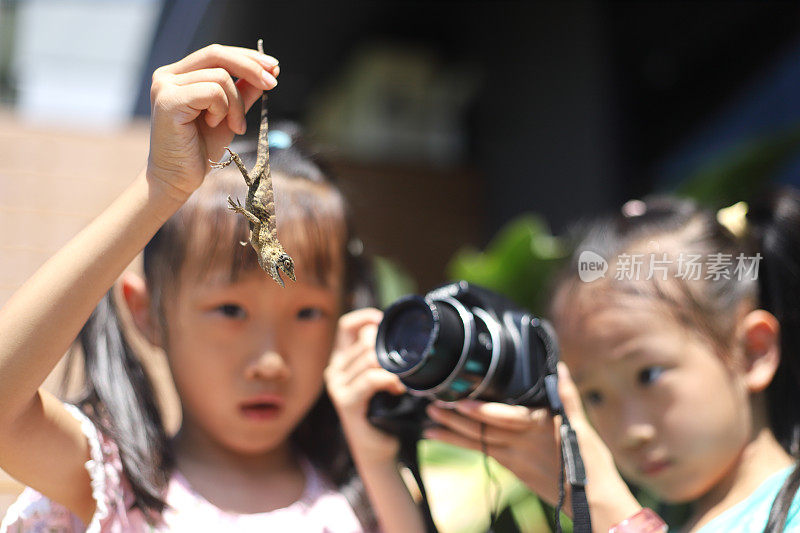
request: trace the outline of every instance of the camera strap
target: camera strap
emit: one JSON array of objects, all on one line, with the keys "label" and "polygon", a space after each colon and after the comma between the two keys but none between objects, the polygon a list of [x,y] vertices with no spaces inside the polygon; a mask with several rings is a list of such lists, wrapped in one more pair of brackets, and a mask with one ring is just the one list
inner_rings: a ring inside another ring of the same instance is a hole
[{"label": "camera strap", "polygon": [[557,365],[559,358],[559,349],[556,335],[548,321],[534,319],[532,324],[537,334],[545,345],[548,356],[545,364],[547,373],[544,377],[545,390],[552,414],[562,417],[559,429],[561,448],[561,463],[559,483],[559,497],[555,511],[555,524],[556,532],[561,533],[560,513],[565,499],[565,483],[569,483],[571,498],[573,529],[574,533],[592,533],[590,513],[585,489],[586,483],[586,476],[584,464],[580,452],[576,433],[572,427],[566,414],[558,392],[558,385]]},{"label": "camera strap", "polygon": [[406,435],[400,436],[400,449],[398,459],[409,468],[414,478],[420,492],[421,500],[419,504],[426,532],[429,533],[438,533],[435,523],[432,516],[424,483],[421,476],[418,451],[418,444],[420,439],[420,435]]},{"label": "camera strap", "polygon": [[[577,437],[566,416],[562,414],[563,423],[560,427],[561,441],[561,469],[559,503],[555,514],[559,515],[564,498],[564,475],[571,488],[571,499],[573,515],[573,531],[579,533],[588,533],[592,531],[591,520],[585,488],[586,479],[584,465],[578,448]],[[557,523],[556,530],[560,532],[560,519]]]},{"label": "camera strap", "polygon": [[565,481],[570,486],[573,521],[573,531],[577,533],[592,533],[591,520],[585,489],[586,481],[585,467],[580,452],[576,433],[572,427],[564,410],[556,386],[557,374],[545,375],[545,384],[553,415],[559,415],[562,421],[559,429],[561,448],[561,463],[559,485],[559,498],[555,511],[556,531],[561,533],[560,513],[565,497]]}]

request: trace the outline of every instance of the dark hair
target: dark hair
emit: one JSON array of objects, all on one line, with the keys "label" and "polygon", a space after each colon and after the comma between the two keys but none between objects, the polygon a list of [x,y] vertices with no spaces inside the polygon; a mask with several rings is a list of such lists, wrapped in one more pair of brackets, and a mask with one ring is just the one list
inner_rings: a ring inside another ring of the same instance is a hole
[{"label": "dark hair", "polygon": [[140,361],[122,332],[113,297],[112,289],[101,300],[80,332],[79,340],[83,355],[84,380],[87,392],[78,404],[97,427],[117,444],[124,472],[130,483],[135,497],[134,506],[140,508],[151,521],[165,507],[161,495],[168,481],[173,462],[168,439],[156,401],[153,387]]},{"label": "dark hair", "polygon": [[[134,506],[142,509],[149,518],[156,519],[166,505],[162,498],[174,464],[167,435],[154,399],[153,389],[138,359],[123,335],[109,290],[80,333],[80,342],[85,355],[84,373],[88,392],[80,404],[94,422],[116,442],[135,497]],[[353,239],[349,215],[344,198],[303,144],[297,127],[292,124],[278,124],[272,131],[278,131],[292,143],[270,147],[270,162],[279,217],[278,223],[283,242],[301,243],[290,252],[295,260],[301,259],[314,281],[329,287],[336,272],[344,277],[344,309],[374,304],[369,266],[360,253],[351,253]],[[247,240],[249,226],[244,217],[232,215],[227,208],[227,195],[243,197],[247,188],[236,168],[213,173],[179,211],[162,226],[144,249],[144,271],[151,297],[151,314],[158,319],[162,341],[168,336],[164,316],[164,300],[174,294],[180,281],[187,276],[201,277],[214,267],[226,267],[234,280],[243,272],[260,267],[250,246],[244,247],[238,243]],[[365,529],[374,529],[377,522],[368,503],[363,485],[358,476],[336,413],[327,393],[324,389],[316,402],[290,436],[293,446],[331,480],[348,499]],[[255,162],[255,154],[240,152],[248,168]],[[187,265],[186,257],[192,257],[192,265]]]},{"label": "dark hair", "polygon": [[[752,227],[751,232],[764,258],[759,278],[759,306],[775,315],[781,326],[781,355],[779,367],[767,391],[768,407],[772,428],[782,445],[797,459],[800,455],[800,372],[800,231],[800,193],[796,190],[786,188],[779,192],[768,195],[750,208],[747,217]],[[780,490],[772,506],[765,532],[782,531],[794,498],[800,484],[800,463],[798,463]]]},{"label": "dark hair", "polygon": [[[797,458],[800,444],[800,363],[800,210],[800,194],[793,189],[785,188],[765,194],[750,205],[746,217],[745,231],[738,237],[719,221],[715,213],[690,201],[671,197],[655,197],[642,202],[625,204],[621,212],[589,223],[583,221],[574,233],[575,253],[556,281],[551,312],[557,322],[568,319],[575,307],[565,305],[578,290],[603,291],[613,286],[615,298],[646,295],[665,305],[676,317],[708,338],[723,357],[732,340],[738,314],[734,312],[744,303],[771,312],[780,322],[781,362],[766,393],[770,426],[777,439],[788,452]],[[657,276],[645,283],[607,278],[588,284],[579,283],[577,274],[579,254],[584,251],[593,251],[609,261],[609,272],[615,267],[614,259],[622,254],[643,251],[653,242],[667,242],[670,253],[677,250],[710,254],[721,253],[735,260],[740,254],[748,258],[757,257],[758,275],[742,279],[736,276],[705,279],[709,272],[703,272],[698,282],[692,283],[673,276],[666,282]],[[766,531],[781,531],[800,480],[800,470],[796,467],[775,500]]]}]

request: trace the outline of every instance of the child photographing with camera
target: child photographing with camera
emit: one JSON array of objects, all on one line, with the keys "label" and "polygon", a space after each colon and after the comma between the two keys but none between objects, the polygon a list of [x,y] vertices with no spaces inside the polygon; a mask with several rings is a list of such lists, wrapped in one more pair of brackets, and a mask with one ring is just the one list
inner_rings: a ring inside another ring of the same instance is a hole
[{"label": "child photographing with camera", "polygon": [[[697,207],[693,202],[667,198],[626,204],[620,213],[591,223],[576,248],[575,256],[556,284],[550,315],[561,341],[560,392],[567,413],[577,433],[586,468],[586,491],[595,531],[659,531],[666,526],[633,498],[621,475],[665,502],[692,502],[692,513],[684,527],[686,531],[786,531],[800,528],[800,503],[796,496],[800,473],[795,464],[800,442],[800,264],[800,194],[785,189],[748,208],[717,214]],[[554,489],[560,471],[552,420],[546,410],[462,400],[453,410],[430,406],[429,415],[443,427],[428,430],[428,437],[479,450],[483,434],[487,451],[550,503],[557,501]],[[583,282],[578,275],[578,256],[588,250],[608,260],[608,274],[594,281]],[[686,276],[689,256],[732,261],[726,274],[705,264],[698,275]],[[655,274],[632,275],[629,268],[634,257],[661,262]],[[737,259],[757,259],[757,270],[736,271]]]}]

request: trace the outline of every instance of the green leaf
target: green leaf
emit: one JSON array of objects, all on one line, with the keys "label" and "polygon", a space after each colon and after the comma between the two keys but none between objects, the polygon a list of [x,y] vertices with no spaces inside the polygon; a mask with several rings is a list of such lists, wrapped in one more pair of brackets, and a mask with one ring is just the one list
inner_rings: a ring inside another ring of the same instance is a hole
[{"label": "green leaf", "polygon": [[379,305],[384,308],[402,296],[416,292],[417,287],[412,277],[398,265],[389,259],[375,255],[373,258],[373,272],[375,277],[377,297]]},{"label": "green leaf", "polygon": [[[491,510],[499,511],[508,508],[521,533],[550,532],[548,524],[552,519],[552,509],[543,506],[534,493],[508,470],[491,458],[487,461],[490,474],[486,470],[487,466],[482,453],[436,441],[424,440],[419,443],[420,468],[429,496],[432,511],[440,531],[448,533],[484,533],[489,525]],[[509,524],[497,523],[495,529],[496,533],[515,531]],[[571,529],[569,518],[564,517],[564,533],[569,533]]]},{"label": "green leaf", "polygon": [[800,148],[800,127],[794,127],[766,137],[748,140],[714,156],[677,186],[675,193],[692,198],[709,207],[721,207],[752,197],[762,184],[771,180],[782,165],[786,164],[790,158],[797,155]]},{"label": "green leaf", "polygon": [[535,312],[541,311],[545,303],[544,299],[549,278],[567,254],[561,242],[551,234],[547,226],[540,217],[532,214],[526,214],[508,223],[488,245],[484,251],[468,248],[461,249],[448,264],[447,271],[450,279],[463,279],[496,291],[506,296],[519,305]]}]

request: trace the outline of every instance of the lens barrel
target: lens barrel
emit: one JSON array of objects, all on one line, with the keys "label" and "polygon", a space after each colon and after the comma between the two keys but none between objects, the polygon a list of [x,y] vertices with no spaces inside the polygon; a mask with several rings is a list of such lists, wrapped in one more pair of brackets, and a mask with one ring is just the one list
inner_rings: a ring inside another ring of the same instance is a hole
[{"label": "lens barrel", "polygon": [[380,364],[386,369],[398,375],[411,391],[450,401],[466,397],[476,397],[484,391],[493,388],[507,372],[508,363],[504,365],[502,333],[499,324],[490,314],[479,308],[470,311],[462,302],[450,297],[427,299],[417,296],[411,296],[399,300],[387,309],[378,331],[377,353]]}]

